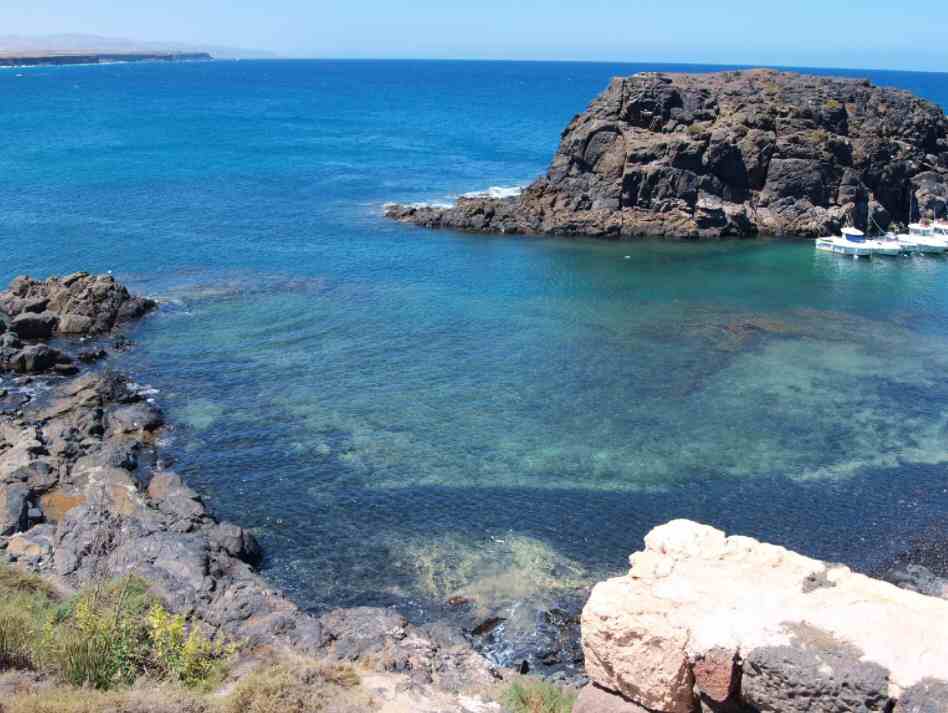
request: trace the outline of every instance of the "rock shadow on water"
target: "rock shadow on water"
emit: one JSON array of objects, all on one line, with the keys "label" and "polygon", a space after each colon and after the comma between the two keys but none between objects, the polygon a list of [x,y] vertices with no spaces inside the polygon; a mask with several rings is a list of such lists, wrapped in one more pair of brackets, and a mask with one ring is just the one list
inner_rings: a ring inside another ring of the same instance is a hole
[{"label": "rock shadow on water", "polygon": [[[577,666],[573,625],[593,582],[618,573],[615,566],[640,547],[642,538],[653,526],[677,518],[699,519],[727,531],[738,532],[865,572],[875,572],[914,545],[927,526],[948,510],[944,465],[914,465],[898,468],[866,469],[851,478],[829,482],[801,482],[777,476],[714,480],[677,486],[663,493],[621,493],[579,489],[550,491],[534,488],[422,487],[376,491],[354,488],[336,494],[351,502],[345,512],[332,512],[332,523],[348,518],[345,532],[313,524],[321,519],[302,503],[284,502],[285,531],[278,539],[263,531],[264,545],[269,554],[264,573],[282,585],[298,603],[317,612],[339,605],[395,606],[418,623],[444,619],[463,626],[487,655],[508,664],[526,661],[534,670],[557,670]],[[335,576],[350,578],[328,590],[320,588]]]}]

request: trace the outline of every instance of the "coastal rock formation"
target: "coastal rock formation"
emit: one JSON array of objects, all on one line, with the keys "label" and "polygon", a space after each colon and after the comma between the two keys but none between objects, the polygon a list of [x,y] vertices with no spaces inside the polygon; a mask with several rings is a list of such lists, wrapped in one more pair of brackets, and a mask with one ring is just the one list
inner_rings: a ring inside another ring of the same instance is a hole
[{"label": "coastal rock formation", "polygon": [[901,90],[876,87],[867,81],[810,76],[767,70],[701,74],[641,74],[613,80],[609,88],[567,126],[548,173],[515,198],[466,197],[452,207],[389,205],[385,212],[391,218],[428,227],[511,233],[545,233],[618,238],[641,236],[708,238],[762,234],[820,236],[846,225],[888,227],[892,221],[909,222],[911,201],[913,216],[944,215],[948,201],[948,121],[939,106]]},{"label": "coastal rock formation", "polygon": [[583,613],[582,629],[587,671],[596,689],[579,700],[609,700],[597,709],[634,712],[693,713],[700,711],[778,711],[786,713],[897,711],[948,712],[948,603],[860,575],[843,566],[824,563],[751,538],[735,536],[690,521],[676,521],[653,530],[645,539],[646,549],[631,556],[629,575],[597,584]]},{"label": "coastal rock formation", "polygon": [[21,339],[47,339],[56,335],[87,336],[105,334],[121,323],[138,319],[157,305],[153,300],[132,295],[110,275],[93,276],[80,272],[62,278],[52,277],[44,281],[38,281],[26,276],[17,277],[6,291],[0,293],[0,311],[8,317],[10,330]]},{"label": "coastal rock formation", "polygon": [[16,54],[0,51],[0,67],[17,67],[57,65],[96,64],[123,62],[143,62],[209,61],[214,58],[206,52],[79,52],[73,53],[51,52],[40,52]]},{"label": "coastal rock formation", "polygon": [[[121,324],[135,320],[155,308],[156,304],[153,300],[132,295],[110,275],[92,276],[86,273],[76,273],[62,278],[52,277],[45,281],[38,281],[26,276],[16,278],[7,290],[0,293],[0,369],[27,375],[47,373],[68,376],[78,373],[73,357],[42,342],[55,337],[85,337],[106,335]],[[80,355],[82,361],[90,360]]]}]

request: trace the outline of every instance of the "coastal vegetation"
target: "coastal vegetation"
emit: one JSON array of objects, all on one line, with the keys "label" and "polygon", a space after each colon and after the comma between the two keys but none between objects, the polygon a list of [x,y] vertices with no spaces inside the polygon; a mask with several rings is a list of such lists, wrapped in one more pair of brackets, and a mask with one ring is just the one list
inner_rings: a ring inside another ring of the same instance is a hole
[{"label": "coastal vegetation", "polygon": [[576,693],[569,689],[565,689],[540,679],[524,679],[513,683],[507,688],[502,697],[502,701],[508,708],[511,713],[571,713],[576,700]]},{"label": "coastal vegetation", "polygon": [[208,639],[198,622],[188,622],[183,615],[169,613],[142,579],[130,577],[103,582],[71,595],[62,595],[40,577],[0,564],[0,687],[6,678],[20,676],[27,682],[13,685],[28,691],[0,704],[1,713],[86,713],[107,711],[135,713],[300,713],[364,711],[373,709],[371,697],[360,687],[361,678],[352,666],[300,658],[272,665],[261,665],[226,687],[230,664],[236,662],[240,648],[238,642]]},{"label": "coastal vegetation", "polygon": [[196,625],[189,625],[182,615],[169,613],[143,580],[131,577],[99,583],[68,597],[62,597],[37,577],[17,572],[6,565],[0,566],[0,666],[40,672],[61,683],[105,691],[133,684],[142,677],[192,688],[211,687],[222,675],[226,662],[237,650],[237,643],[209,640]]},{"label": "coastal vegetation", "polygon": [[[16,694],[0,703],[0,713],[354,713],[384,709],[363,684],[362,676],[355,665],[271,650],[248,653],[235,641],[211,640],[202,633],[201,623],[167,611],[143,579],[128,577],[101,582],[73,594],[62,594],[40,577],[0,564],[0,690],[10,686]],[[488,692],[511,713],[570,713],[576,697],[575,691],[537,679],[524,677]]]}]

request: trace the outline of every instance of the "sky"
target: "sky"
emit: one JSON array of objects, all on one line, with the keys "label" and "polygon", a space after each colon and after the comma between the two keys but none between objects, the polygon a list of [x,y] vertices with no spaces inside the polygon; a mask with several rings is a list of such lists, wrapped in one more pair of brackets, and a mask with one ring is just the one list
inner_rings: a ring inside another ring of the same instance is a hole
[{"label": "sky", "polygon": [[343,58],[453,58],[675,62],[948,71],[948,7],[940,0],[915,0],[911,3],[801,0],[787,2],[690,0],[480,0],[471,3],[452,0],[161,0],[0,0],[0,34],[38,35],[76,33],[269,50],[287,56]]}]

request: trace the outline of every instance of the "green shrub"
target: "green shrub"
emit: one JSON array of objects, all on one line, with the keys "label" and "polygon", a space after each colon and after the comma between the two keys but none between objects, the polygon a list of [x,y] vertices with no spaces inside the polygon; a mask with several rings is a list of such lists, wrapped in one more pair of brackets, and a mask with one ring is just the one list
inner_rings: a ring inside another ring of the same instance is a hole
[{"label": "green shrub", "polygon": [[170,614],[158,603],[151,607],[146,618],[151,646],[152,661],[158,673],[165,678],[175,679],[188,686],[196,686],[202,684],[212,677],[224,661],[235,653],[237,648],[235,644],[210,641],[195,625],[187,632],[184,616]]},{"label": "green shrub", "polygon": [[510,709],[511,713],[570,713],[575,703],[577,695],[574,691],[562,689],[554,685],[538,679],[525,679],[512,683],[503,694],[501,702]]},{"label": "green shrub", "polygon": [[5,565],[0,565],[0,668],[29,669],[38,668],[41,664],[41,654],[38,645],[45,627],[53,620],[57,604],[52,589],[40,578],[29,574],[25,574]]},{"label": "green shrub", "polygon": [[22,574],[6,566],[0,566],[0,668],[43,669],[72,686],[104,690],[133,683],[144,674],[166,681],[180,682],[190,687],[207,685],[221,678],[224,663],[236,649],[236,645],[211,641],[196,627],[188,627],[183,617],[169,614],[149,591],[148,583],[136,577],[128,577],[91,587],[65,602],[59,602],[51,589],[38,577]]},{"label": "green shrub", "polygon": [[0,669],[26,669],[34,667],[33,652],[33,643],[36,633],[36,623],[25,597],[17,597],[11,600],[7,600],[0,604]]},{"label": "green shrub", "polygon": [[147,630],[141,618],[140,601],[135,595],[141,588],[137,582],[127,579],[103,588],[83,592],[57,611],[57,621],[50,623],[45,629],[42,644],[43,656],[49,668],[58,673],[69,684],[105,690],[119,684],[130,684],[145,670],[148,661],[149,645]]}]

